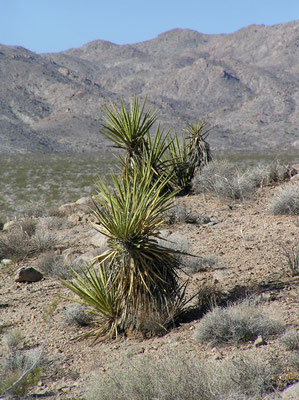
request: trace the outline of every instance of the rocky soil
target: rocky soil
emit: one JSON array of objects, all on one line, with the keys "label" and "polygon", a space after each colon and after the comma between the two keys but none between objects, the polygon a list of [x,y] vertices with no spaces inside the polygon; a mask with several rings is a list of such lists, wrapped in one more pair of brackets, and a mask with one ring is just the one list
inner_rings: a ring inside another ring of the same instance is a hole
[{"label": "rocky soil", "polygon": [[[206,289],[213,293],[231,294],[233,300],[248,294],[254,294],[275,308],[287,325],[299,329],[298,314],[299,276],[292,276],[282,249],[298,242],[299,224],[298,215],[271,215],[267,209],[275,194],[289,186],[299,183],[289,181],[279,185],[260,188],[250,199],[242,202],[218,198],[212,195],[199,195],[176,199],[176,208],[184,206],[194,214],[208,218],[198,218],[196,223],[183,223],[165,226],[163,236],[171,241],[172,245],[204,258],[213,259],[214,263],[207,264],[196,273],[188,267],[188,257],[182,278],[190,279],[189,294]],[[255,347],[253,341],[244,344],[213,347],[197,343],[194,339],[194,331],[199,322],[199,315],[183,322],[161,337],[143,338],[134,334],[92,346],[92,340],[72,341],[73,337],[89,329],[66,324],[65,309],[71,304],[61,296],[70,296],[69,292],[56,277],[45,274],[41,281],[30,283],[15,282],[15,273],[22,266],[41,267],[40,256],[31,256],[15,263],[1,264],[0,301],[2,335],[12,329],[20,329],[24,334],[23,348],[27,349],[44,345],[46,363],[37,386],[31,389],[32,398],[61,399],[83,399],[90,377],[114,370],[114,366],[124,366],[135,359],[149,354],[161,359],[172,353],[196,354],[205,359],[227,358],[240,352],[245,354]],[[61,225],[52,229],[56,236],[55,253],[64,257],[67,263],[79,258],[86,260],[97,254],[106,244],[90,224],[91,217],[85,199],[78,202],[62,206],[65,216]],[[290,352],[284,349],[277,336],[256,350],[262,355],[274,355],[280,360],[287,360]],[[299,380],[299,371],[289,366],[279,378],[279,390]],[[52,316],[48,310],[57,299],[58,303]],[[6,356],[6,348],[3,344],[0,348],[0,357]]]}]

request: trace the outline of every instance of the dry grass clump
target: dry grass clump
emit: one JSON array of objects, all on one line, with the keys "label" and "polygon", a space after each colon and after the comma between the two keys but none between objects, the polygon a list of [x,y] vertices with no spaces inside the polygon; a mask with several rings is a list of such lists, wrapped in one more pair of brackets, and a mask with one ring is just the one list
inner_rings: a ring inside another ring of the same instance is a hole
[{"label": "dry grass clump", "polygon": [[299,242],[297,242],[293,244],[288,244],[282,245],[282,247],[283,253],[286,258],[288,266],[292,276],[298,275],[299,273]]},{"label": "dry grass clump", "polygon": [[94,319],[92,315],[88,313],[86,307],[80,304],[73,304],[75,305],[68,306],[64,311],[64,315],[66,323],[70,325],[84,326],[88,326]]},{"label": "dry grass clump", "polygon": [[206,314],[202,319],[196,328],[195,339],[200,342],[207,342],[212,345],[235,344],[242,342],[251,341],[255,340],[260,335],[265,338],[277,334],[282,333],[284,329],[284,325],[281,319],[271,315],[271,309],[265,307],[258,303],[253,299],[246,299],[241,302],[231,305],[226,308],[216,307]]},{"label": "dry grass clump", "polygon": [[287,350],[299,350],[299,333],[295,328],[291,328],[284,333],[285,334],[281,336],[280,341],[284,346]]},{"label": "dry grass clump", "polygon": [[32,349],[26,352],[20,348],[21,343],[24,337],[20,331],[12,330],[5,335],[3,339],[4,344],[7,350],[7,355],[0,362],[0,395],[10,395],[15,396],[18,398],[24,396],[30,387],[36,385],[40,377],[41,371],[40,365],[42,360],[42,351],[39,349]]},{"label": "dry grass clump", "polygon": [[299,215],[299,186],[295,186],[293,187],[289,187],[285,189],[276,195],[269,206],[269,213],[276,215]]},{"label": "dry grass clump", "polygon": [[269,392],[273,391],[273,379],[279,369],[266,360],[261,358],[257,351],[245,357],[240,356],[227,360],[203,360],[181,354],[168,356],[162,360],[157,360],[151,357],[136,358],[131,364],[126,362],[126,368],[121,367],[115,368],[109,373],[97,375],[91,383],[87,396],[89,400],[137,400],[144,399],[167,400],[179,400],[183,399],[194,400],[217,400],[224,399],[229,400],[262,399],[266,397]]}]

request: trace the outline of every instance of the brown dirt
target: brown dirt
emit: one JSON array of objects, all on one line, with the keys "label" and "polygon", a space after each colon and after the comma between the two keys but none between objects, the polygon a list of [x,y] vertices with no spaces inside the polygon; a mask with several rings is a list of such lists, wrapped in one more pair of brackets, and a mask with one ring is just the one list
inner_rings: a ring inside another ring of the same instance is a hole
[{"label": "brown dirt", "polygon": [[[70,302],[60,297],[70,295],[69,291],[57,280],[50,278],[31,284],[15,283],[14,272],[20,265],[1,269],[0,296],[1,324],[9,324],[11,328],[20,328],[26,336],[24,347],[29,348],[44,344],[47,362],[45,366],[38,386],[31,390],[31,394],[49,399],[83,399],[86,385],[93,374],[101,374],[117,365],[124,365],[145,353],[160,358],[173,352],[195,353],[204,358],[224,358],[241,351],[245,353],[254,347],[252,342],[236,346],[227,346],[216,348],[196,343],[194,339],[194,330],[199,321],[195,320],[184,322],[163,336],[146,339],[132,335],[92,346],[92,340],[72,341],[73,337],[87,329],[66,325],[63,311]],[[200,225],[183,224],[166,227],[169,231],[185,236],[190,244],[189,251],[202,257],[213,256],[217,258],[217,263],[206,271],[191,275],[190,294],[202,287],[212,287],[213,291],[230,292],[238,286],[262,296],[278,310],[286,324],[299,328],[298,319],[299,277],[292,277],[280,245],[298,241],[299,223],[298,216],[273,216],[268,213],[267,206],[275,194],[291,182],[280,186],[261,188],[250,200],[243,202],[233,202],[212,196],[202,195],[186,197],[178,200],[199,214],[209,217],[216,224]],[[85,253],[84,240],[91,232],[88,222],[78,221],[71,229],[57,232],[60,238],[60,248],[67,249],[71,247],[80,253]],[[261,346],[257,351],[267,354],[274,354],[282,360],[289,356],[277,338],[272,338],[266,346]],[[281,378],[281,388],[299,379],[299,374],[287,370]],[[49,323],[45,321],[46,310],[58,298],[59,303]],[[27,259],[25,264],[34,266],[35,259]],[[1,358],[5,355],[5,347],[1,346],[0,351]]]}]

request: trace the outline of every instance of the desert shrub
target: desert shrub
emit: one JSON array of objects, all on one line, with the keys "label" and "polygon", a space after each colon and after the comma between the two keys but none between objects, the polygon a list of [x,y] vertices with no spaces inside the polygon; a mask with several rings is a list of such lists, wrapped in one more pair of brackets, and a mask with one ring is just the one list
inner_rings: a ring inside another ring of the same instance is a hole
[{"label": "desert shrub", "polygon": [[294,328],[292,328],[288,330],[281,336],[280,341],[284,346],[287,350],[299,350],[299,332]]},{"label": "desert shrub", "polygon": [[6,232],[2,232],[0,236],[0,258],[9,258],[22,259],[30,254],[39,253],[51,249],[56,243],[55,235],[46,230],[36,226],[36,220],[26,219],[19,222],[10,230]]},{"label": "desert shrub", "polygon": [[19,259],[24,257],[28,255],[32,250],[31,242],[31,238],[23,231],[19,229],[15,229],[8,232],[3,232],[0,236],[0,258],[14,258]]},{"label": "desert shrub", "polygon": [[11,394],[18,397],[24,396],[30,387],[36,385],[40,377],[41,371],[40,365],[42,361],[42,351],[38,348],[27,351],[19,349],[20,343],[24,337],[19,331],[11,331],[6,334],[3,339],[6,346],[7,354],[0,362],[0,394]]},{"label": "desert shrub", "polygon": [[272,317],[269,310],[257,303],[252,299],[246,299],[241,302],[237,303],[226,308],[216,307],[206,314],[202,319],[196,328],[195,339],[200,342],[207,342],[213,345],[221,345],[227,343],[235,344],[256,339],[260,335],[266,337],[277,334],[282,332],[284,328],[284,324],[280,319]]},{"label": "desert shrub", "polygon": [[289,173],[288,166],[282,165],[279,161],[275,161],[268,164],[263,164],[261,163],[247,169],[248,177],[254,182],[255,186],[267,186],[275,184],[283,181],[290,178]]},{"label": "desert shrub", "polygon": [[292,186],[294,187],[289,187],[285,189],[276,195],[273,199],[269,206],[269,211],[271,214],[278,215],[283,214],[288,215],[299,215],[299,186]]},{"label": "desert shrub", "polygon": [[223,197],[227,197],[233,199],[243,199],[249,196],[253,192],[255,185],[248,173],[242,172],[233,164],[226,162],[211,162],[199,170],[193,181],[193,192],[197,194],[202,193],[214,193],[218,196]]},{"label": "desert shrub", "polygon": [[65,228],[72,227],[73,225],[72,221],[67,220],[64,218],[56,216],[46,216],[48,217],[43,217],[38,220],[38,228],[48,230],[57,230]]},{"label": "desert shrub", "polygon": [[182,265],[186,268],[188,272],[194,273],[202,272],[210,270],[213,266],[215,267],[218,261],[217,257],[213,256],[199,257],[200,256],[195,256],[197,257],[185,255],[187,256],[180,256],[180,260]]},{"label": "desert shrub", "polygon": [[67,324],[72,325],[83,326],[87,326],[92,322],[94,318],[91,314],[87,312],[86,307],[80,304],[73,304],[75,305],[68,306],[64,311],[64,317]]},{"label": "desert shrub", "polygon": [[282,250],[287,262],[291,275],[294,276],[299,274],[299,242],[297,242],[293,244],[286,244],[282,245]]},{"label": "desert shrub", "polygon": [[57,279],[71,279],[72,275],[72,269],[78,270],[78,267],[76,263],[70,263],[66,262],[64,257],[51,252],[47,252],[37,260],[37,264],[36,265],[39,270],[48,276]]},{"label": "desert shrub", "polygon": [[43,229],[39,227],[36,231],[34,235],[31,239],[32,252],[36,253],[41,252],[43,252],[51,249],[55,246],[56,242],[56,235],[53,233],[47,230]]},{"label": "desert shrub", "polygon": [[173,400],[183,399],[194,400],[217,400],[224,399],[228,400],[263,399],[269,392],[273,391],[273,380],[279,369],[266,360],[260,357],[255,351],[245,357],[239,355],[232,359],[226,360],[205,360],[192,356],[181,354],[164,357],[163,360],[157,360],[151,357],[138,358],[131,363],[126,362],[126,368],[117,367],[105,374],[97,375],[91,383],[86,399],[117,400],[138,400],[142,399]]}]

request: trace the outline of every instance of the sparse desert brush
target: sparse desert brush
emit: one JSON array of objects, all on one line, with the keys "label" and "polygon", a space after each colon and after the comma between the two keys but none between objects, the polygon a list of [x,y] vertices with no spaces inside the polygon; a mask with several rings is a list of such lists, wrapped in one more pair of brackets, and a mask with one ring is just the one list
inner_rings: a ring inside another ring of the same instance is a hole
[{"label": "sparse desert brush", "polygon": [[269,206],[269,211],[271,214],[278,215],[282,214],[283,215],[299,215],[299,186],[294,186],[288,187],[284,189],[274,197],[272,201]]},{"label": "sparse desert brush", "polygon": [[296,242],[292,244],[283,244],[282,247],[283,255],[285,256],[291,275],[294,276],[299,274],[299,242]]},{"label": "sparse desert brush", "polygon": [[135,359],[130,362],[126,361],[126,368],[119,367],[98,375],[90,383],[87,399],[98,400],[136,400],[145,399],[176,400],[181,399],[196,400],[200,399],[209,400],[217,400],[221,399],[236,400],[262,399],[274,390],[273,382],[278,373],[280,368],[269,360],[264,359],[255,351],[245,356],[238,355],[231,359],[223,360],[206,360],[183,354],[171,354],[160,360],[147,356]]},{"label": "sparse desert brush", "polygon": [[299,350],[299,332],[294,328],[290,328],[281,336],[280,341],[287,350]]},{"label": "sparse desert brush", "polygon": [[235,344],[242,342],[251,341],[255,340],[260,335],[264,338],[281,333],[284,331],[284,324],[281,319],[272,315],[272,310],[258,303],[253,299],[246,299],[241,302],[229,306],[225,308],[220,307],[216,307],[206,314],[201,320],[196,328],[195,339],[200,342],[206,342],[212,345]]},{"label": "sparse desert brush", "polygon": [[86,307],[80,304],[75,304],[67,307],[64,311],[64,318],[67,324],[72,325],[83,326],[87,326],[94,320],[93,316],[89,313],[87,311]]},{"label": "sparse desert brush", "polygon": [[202,193],[214,193],[220,197],[227,197],[235,200],[247,198],[253,191],[255,187],[254,183],[248,173],[240,171],[234,164],[226,162],[211,162],[198,171],[197,175],[193,178],[193,192],[197,194]]},{"label": "sparse desert brush", "polygon": [[290,178],[289,171],[288,167],[282,164],[278,160],[267,164],[261,163],[256,165],[252,167],[247,169],[248,177],[253,181],[256,186],[267,186],[275,184],[283,181]]},{"label": "sparse desert brush", "polygon": [[7,352],[5,357],[0,360],[0,395],[8,395],[17,396],[17,398],[22,398],[27,392],[30,387],[36,385],[40,377],[41,371],[40,367],[42,360],[42,350],[38,348],[26,351],[20,348],[20,344],[24,337],[19,331],[10,331],[4,336],[3,341]]},{"label": "sparse desert brush", "polygon": [[66,262],[64,256],[58,255],[53,252],[47,252],[41,256],[37,261],[36,265],[39,270],[45,274],[55,279],[71,279],[72,275],[72,269],[76,269],[77,265],[74,263],[70,263]]},{"label": "sparse desert brush", "polygon": [[17,223],[10,231],[1,232],[0,237],[0,258],[8,258],[21,259],[31,254],[39,253],[50,249],[56,244],[56,238],[54,234],[46,230],[38,228],[35,220],[27,219]]}]

